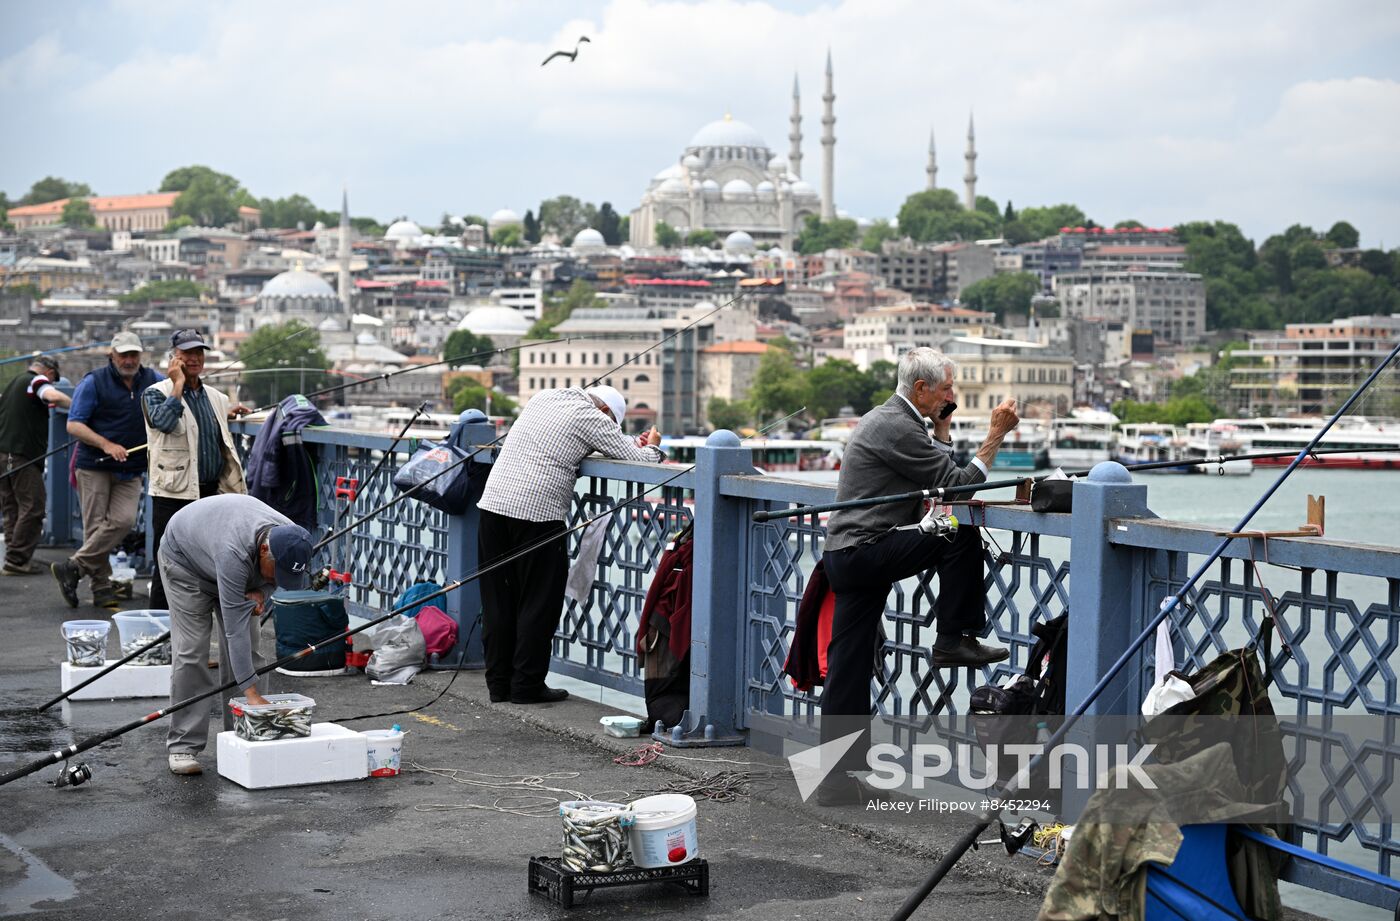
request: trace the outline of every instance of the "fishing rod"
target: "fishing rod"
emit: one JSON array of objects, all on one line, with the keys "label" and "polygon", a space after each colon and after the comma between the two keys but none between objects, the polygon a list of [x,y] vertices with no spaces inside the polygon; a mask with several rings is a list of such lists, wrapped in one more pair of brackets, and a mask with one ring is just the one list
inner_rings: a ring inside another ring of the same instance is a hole
[{"label": "fishing rod", "polygon": [[[1018,478],[958,486],[917,490],[904,493],[777,510],[761,511],[753,514],[752,520],[761,523],[778,519],[839,510],[862,508],[894,503],[928,499],[941,500],[988,490],[1019,486],[1025,483],[1038,483],[1048,480],[1048,476]],[[1206,466],[1234,461],[1293,458],[1298,452],[1284,451],[1214,456],[1193,459],[1147,462],[1123,466],[1129,472],[1140,472],[1181,467]],[[1307,457],[1359,453],[1357,448],[1305,449]],[[1366,453],[1400,453],[1400,447],[1367,447]],[[1064,473],[1067,478],[1086,477],[1093,469],[1083,469]]]},{"label": "fishing rod", "polygon": [[[91,342],[83,345],[76,345],[36,351],[20,355],[0,358],[0,365],[22,361],[31,361],[36,358],[43,356],[100,348],[111,345],[112,340]],[[163,337],[155,337],[147,336],[141,337],[143,341],[158,341]]]},{"label": "fishing rod", "polygon": [[[365,522],[377,516],[395,504],[411,496],[430,483],[475,458],[477,454],[500,443],[507,436],[503,433],[491,441],[479,446],[469,454],[449,464],[437,473],[385,502],[381,506],[352,523],[329,534],[313,547],[313,552],[322,548],[332,541],[355,529]],[[636,360],[642,355],[672,339],[716,313],[743,298],[746,294],[742,292],[646,349],[627,358],[595,380],[602,380]],[[616,420],[620,426],[622,420]]]},{"label": "fishing rod", "polygon": [[803,406],[796,411],[773,421],[759,430],[755,437],[760,437],[775,428],[780,424],[800,414],[805,411],[807,407]]},{"label": "fishing rod", "polygon": [[[515,560],[593,523],[640,499],[657,488],[663,487],[694,470],[691,465],[663,481],[649,486],[618,504],[592,517],[566,528],[562,532],[544,537],[504,557],[484,565],[475,572],[415,601],[391,610],[354,628],[349,628],[254,670],[256,677],[310,655],[329,644],[343,641],[412,608],[445,595]],[[160,709],[107,732],[81,740],[0,776],[1,786],[62,761],[199,702],[238,687],[239,683],[235,678],[209,691]]]},{"label": "fishing rod", "polygon": [[[361,486],[357,486],[356,491],[373,480],[394,454],[397,446],[420,416],[427,412],[428,400],[421,402],[403,428],[394,438],[390,445],[383,453],[376,465],[364,479]],[[338,518],[337,525],[349,513],[353,506],[353,498],[345,507]]]},{"label": "fishing rod", "polygon": [[[1101,695],[1163,622],[1167,620],[1207,571],[1222,555],[1233,539],[1226,536],[1214,549],[1176,593],[1172,595],[1073,711],[1021,770],[991,795],[990,799],[1002,799],[1019,789],[1018,776],[1029,777],[1032,770],[1067,736],[1097,697]],[[1325,435],[1400,353],[1400,342],[1326,422],[1275,481],[1261,496],[1231,531],[1242,532],[1254,516],[1303,462]],[[891,921],[906,921],[965,853],[999,815],[988,810],[980,815],[977,824],[955,843],[934,868],[926,879],[891,917]]]}]

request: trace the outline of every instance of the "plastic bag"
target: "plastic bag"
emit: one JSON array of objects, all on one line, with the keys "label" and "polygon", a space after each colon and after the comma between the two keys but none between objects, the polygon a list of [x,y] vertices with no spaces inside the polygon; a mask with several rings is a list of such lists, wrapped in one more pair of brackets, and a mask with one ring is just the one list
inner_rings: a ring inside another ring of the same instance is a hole
[{"label": "plastic bag", "polygon": [[372,653],[364,671],[372,679],[382,683],[395,684],[407,684],[423,667],[426,655],[426,648],[422,632],[416,622],[401,615],[396,615],[378,626],[359,635],[356,644],[356,649],[373,648]]},{"label": "plastic bag", "polygon": [[394,474],[393,485],[403,493],[418,486],[412,497],[452,515],[465,514],[470,504],[470,465],[466,460],[469,455],[459,447],[448,443],[436,444],[429,443],[420,447],[408,461]]}]

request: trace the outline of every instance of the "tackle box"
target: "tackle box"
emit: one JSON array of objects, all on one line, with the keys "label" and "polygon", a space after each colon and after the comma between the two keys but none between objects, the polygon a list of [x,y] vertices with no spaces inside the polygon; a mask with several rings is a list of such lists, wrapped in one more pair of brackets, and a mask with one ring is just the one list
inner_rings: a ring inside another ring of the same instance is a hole
[{"label": "tackle box", "polygon": [[311,735],[311,721],[316,705],[314,699],[300,694],[291,693],[264,695],[268,703],[264,705],[248,704],[246,697],[234,697],[227,702],[233,718],[234,730],[238,737],[248,741],[266,741]]}]

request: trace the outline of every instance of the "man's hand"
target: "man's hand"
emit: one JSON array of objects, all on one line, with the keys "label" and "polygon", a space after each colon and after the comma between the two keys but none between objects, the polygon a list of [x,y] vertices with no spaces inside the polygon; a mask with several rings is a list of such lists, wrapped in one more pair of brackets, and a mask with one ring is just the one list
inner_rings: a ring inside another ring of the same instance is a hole
[{"label": "man's hand", "polygon": [[229,419],[233,419],[250,414],[254,410],[241,403],[229,408],[228,415]]},{"label": "man's hand", "polygon": [[265,595],[261,590],[250,590],[245,593],[245,598],[254,603],[253,617],[261,616],[265,603]]},{"label": "man's hand", "polygon": [[120,463],[125,462],[128,458],[128,451],[124,446],[108,440],[102,447],[104,454],[113,460]]},{"label": "man's hand", "polygon": [[245,692],[246,700],[248,704],[258,706],[270,704],[268,700],[256,690],[256,685],[247,688]]},{"label": "man's hand", "polygon": [[179,392],[182,388],[185,382],[184,360],[177,350],[172,356],[167,366],[166,373],[167,377],[172,381],[175,391]]},{"label": "man's hand", "polygon": [[992,411],[990,423],[990,434],[995,434],[1002,437],[1017,426],[1019,422],[1019,417],[1015,411],[1015,399],[1007,398]]},{"label": "man's hand", "polygon": [[661,435],[654,425],[643,437],[642,446],[659,446],[661,442]]}]

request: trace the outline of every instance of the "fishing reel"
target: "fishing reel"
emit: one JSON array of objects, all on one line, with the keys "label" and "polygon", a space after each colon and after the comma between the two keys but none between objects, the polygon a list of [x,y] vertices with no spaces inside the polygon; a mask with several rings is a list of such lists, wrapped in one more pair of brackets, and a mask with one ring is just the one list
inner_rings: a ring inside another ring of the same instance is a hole
[{"label": "fishing reel", "polygon": [[92,771],[86,763],[82,762],[75,764],[70,764],[65,761],[56,780],[50,782],[50,786],[56,789],[66,787],[78,787],[92,778]]},{"label": "fishing reel", "polygon": [[310,585],[314,591],[325,591],[331,583],[339,583],[345,585],[351,584],[353,578],[349,572],[339,572],[328,566],[312,574]]},{"label": "fishing reel", "polygon": [[917,529],[926,534],[949,537],[955,534],[959,526],[958,520],[948,507],[934,504],[929,509],[923,518],[916,524],[903,527],[898,530],[908,530]]}]

